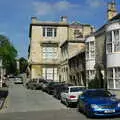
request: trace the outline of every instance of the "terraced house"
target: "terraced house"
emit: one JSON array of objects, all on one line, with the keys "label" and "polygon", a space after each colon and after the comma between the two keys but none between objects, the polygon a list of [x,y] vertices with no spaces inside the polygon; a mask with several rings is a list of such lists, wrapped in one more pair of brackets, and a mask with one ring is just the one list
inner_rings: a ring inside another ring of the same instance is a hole
[{"label": "terraced house", "polygon": [[108,89],[117,90],[115,89],[120,89],[120,12],[118,15],[116,9],[116,5],[114,1],[112,1],[112,2],[108,4],[108,12],[107,17],[108,15],[108,20],[101,28],[97,30],[95,34],[96,52],[96,58],[95,62],[100,65],[104,76],[104,85],[107,86]]},{"label": "terraced house", "polygon": [[[69,66],[67,69],[66,67],[64,59],[62,59],[61,55],[61,51],[60,47],[66,40],[69,41],[69,40],[76,41],[82,41],[83,43],[85,36],[86,36],[90,34],[93,30],[93,28],[91,25],[87,24],[81,24],[78,22],[74,22],[71,24],[68,23],[67,18],[66,16],[62,16],[60,21],[56,22],[52,21],[41,21],[36,18],[37,17],[32,17],[32,21],[30,25],[30,30],[29,35],[30,41],[29,50],[29,54],[28,59],[30,71],[30,76],[33,80],[33,78],[38,78],[42,77],[45,79],[51,79],[55,81],[59,81],[59,80],[63,81],[67,81],[69,78],[70,77],[65,77],[69,74],[65,71],[68,69],[69,71]],[[60,73],[63,72],[64,74]],[[71,50],[72,52],[72,47]],[[68,53],[63,53],[66,54]]]},{"label": "terraced house", "polygon": [[52,22],[54,21],[49,22],[41,21],[34,17],[32,17],[32,22],[30,25],[30,31],[29,35],[30,39],[29,54],[29,62],[30,72],[31,78],[38,78],[42,77],[46,79],[51,79],[57,81],[58,79],[58,67],[59,63],[60,51],[59,44],[63,41],[67,39],[68,39],[68,28],[67,17],[61,17],[61,21],[59,22]]}]

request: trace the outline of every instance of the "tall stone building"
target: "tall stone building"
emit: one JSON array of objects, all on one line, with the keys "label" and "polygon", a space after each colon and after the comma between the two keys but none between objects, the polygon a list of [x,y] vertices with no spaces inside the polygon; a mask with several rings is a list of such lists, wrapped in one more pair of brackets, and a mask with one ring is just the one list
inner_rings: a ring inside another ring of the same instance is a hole
[{"label": "tall stone building", "polygon": [[54,21],[49,22],[41,21],[34,17],[32,17],[32,22],[30,25],[30,29],[29,36],[30,40],[29,53],[29,57],[28,59],[30,70],[31,79],[35,78],[39,78],[42,77],[45,79],[51,79],[55,81],[58,81],[58,70],[60,53],[60,49],[59,44],[63,41],[67,39],[68,39],[68,27],[67,18],[65,17],[61,17],[61,21],[57,22],[52,22]]},{"label": "tall stone building", "polygon": [[[96,58],[95,61],[97,62],[95,63],[100,65],[104,76],[104,86],[108,85],[107,86],[108,89],[120,89],[120,60],[119,62],[120,56],[120,13],[116,15],[116,7],[114,2],[112,0],[112,2],[108,4],[108,9],[111,9],[112,12],[111,17],[109,17],[111,12],[108,11],[108,19],[107,23],[103,25],[100,29],[97,30],[95,34],[96,54]],[[113,10],[114,7],[114,12]]]},{"label": "tall stone building", "polygon": [[[30,25],[30,29],[29,36],[30,40],[29,51],[29,55],[28,59],[30,71],[31,79],[43,77],[45,79],[51,79],[55,81],[57,81],[59,80],[60,70],[62,66],[61,65],[60,66],[61,62],[64,63],[64,61],[61,57],[61,51],[60,47],[62,43],[63,43],[67,40],[79,40],[84,41],[85,36],[89,35],[93,30],[93,28],[91,25],[85,24],[81,24],[77,22],[75,22],[71,24],[68,23],[67,18],[66,16],[62,16],[60,21],[56,22],[52,21],[41,21],[36,18],[37,17],[32,17],[32,21]],[[67,82],[67,78],[63,80]],[[72,52],[72,47],[71,50]]]},{"label": "tall stone building", "polygon": [[73,22],[73,23],[69,25],[69,33],[68,37],[69,39],[65,41],[60,45],[61,49],[61,54],[59,74],[60,78],[60,81],[64,81],[75,84],[76,85],[83,85],[87,84],[85,82],[86,77],[85,79],[85,38],[92,33],[93,33],[94,29],[95,28],[88,24],[82,24],[78,22]]},{"label": "tall stone building", "polygon": [[85,63],[86,71],[86,83],[87,87],[88,85],[95,77],[95,38],[94,34],[89,35],[87,38],[86,36],[85,43],[86,47],[85,52],[85,59],[86,65]]}]

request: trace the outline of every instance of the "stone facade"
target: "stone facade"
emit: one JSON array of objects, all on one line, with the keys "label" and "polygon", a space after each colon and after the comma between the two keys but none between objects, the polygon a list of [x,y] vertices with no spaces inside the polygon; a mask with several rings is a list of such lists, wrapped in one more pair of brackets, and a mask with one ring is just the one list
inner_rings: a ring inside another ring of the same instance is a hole
[{"label": "stone facade", "polygon": [[85,54],[85,59],[86,65],[85,63],[86,73],[86,83],[88,84],[86,84],[88,88],[89,81],[90,83],[92,79],[93,80],[95,77],[95,38],[94,34],[92,34],[90,35],[87,37],[86,36],[85,43],[86,47]]},{"label": "stone facade", "polygon": [[[60,65],[60,72],[59,70],[60,81],[66,81],[68,83],[74,83],[75,85],[75,80],[73,81],[72,79],[74,78],[70,76],[73,76],[73,72],[71,71],[74,71],[74,76],[76,75],[75,70],[72,69],[77,69],[78,72],[79,70],[80,69],[75,67],[75,66],[81,64],[81,65],[83,64],[79,61],[85,58],[83,55],[82,58],[78,57],[75,56],[78,56],[82,52],[86,51],[85,50],[85,46],[84,41],[74,40],[67,40],[62,44],[61,45],[61,57],[60,62],[61,60]],[[85,62],[84,59],[83,61]],[[75,59],[77,60],[74,60]]]},{"label": "stone facade", "polygon": [[[30,70],[31,79],[43,77],[45,79],[52,79],[56,81],[60,80],[64,81],[66,81],[69,79],[65,78],[62,80],[60,77],[61,72],[61,68],[60,65],[62,60],[62,65],[66,65],[66,61],[64,61],[64,57],[61,61],[61,52],[60,45],[66,41],[67,40],[79,40],[84,41],[85,36],[89,35],[93,30],[94,29],[91,25],[85,24],[81,24],[77,22],[70,24],[67,22],[67,18],[66,16],[62,16],[61,19],[61,21],[57,22],[50,21],[50,22],[41,21],[34,17],[32,17],[32,21],[30,25],[30,30],[29,35],[30,39],[29,54],[29,59],[28,59]],[[82,47],[76,44],[68,46],[71,48],[69,48],[71,56],[73,56],[77,51],[79,47]],[[66,69],[65,67],[64,70],[62,72],[63,74]]]},{"label": "stone facade", "polygon": [[35,78],[39,78],[42,77],[45,79],[52,79],[57,81],[58,79],[58,68],[60,55],[60,51],[59,44],[63,41],[65,41],[68,37],[68,23],[62,18],[60,22],[50,22],[40,21],[36,18],[34,17],[32,18],[32,22],[30,25],[30,31],[29,35],[30,39],[29,59],[28,61],[29,63],[31,79]]}]

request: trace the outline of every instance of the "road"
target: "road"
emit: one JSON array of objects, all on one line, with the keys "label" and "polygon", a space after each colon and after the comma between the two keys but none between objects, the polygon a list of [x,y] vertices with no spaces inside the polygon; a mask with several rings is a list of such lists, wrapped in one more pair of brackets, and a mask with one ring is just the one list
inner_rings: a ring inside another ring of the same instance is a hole
[{"label": "road", "polygon": [[[60,103],[61,102],[57,100],[50,95],[47,94],[39,90],[38,91],[34,90],[28,90],[22,85],[15,85],[11,82],[10,81],[9,90],[9,95],[2,110],[1,109],[0,119],[3,120],[81,120],[79,119],[86,120],[92,120],[87,118],[84,115],[78,112],[77,112],[76,108],[68,108],[64,105]],[[103,120],[109,120],[111,119],[120,120],[120,118],[106,118]],[[96,120],[98,119],[93,119]]]}]

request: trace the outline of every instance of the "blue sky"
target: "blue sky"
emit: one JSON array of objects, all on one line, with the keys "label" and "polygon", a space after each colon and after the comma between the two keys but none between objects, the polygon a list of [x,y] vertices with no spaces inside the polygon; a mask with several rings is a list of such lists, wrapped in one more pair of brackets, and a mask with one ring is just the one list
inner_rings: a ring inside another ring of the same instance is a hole
[{"label": "blue sky", "polygon": [[[60,20],[60,16],[67,16],[69,22],[78,21],[81,23],[87,23],[92,25],[98,28],[103,25],[106,21],[107,2],[112,0],[0,0],[0,34],[7,36],[13,44],[18,51],[18,56],[27,58],[27,53],[29,42],[29,25],[31,22],[31,17],[34,16],[35,16],[42,21],[44,20],[47,21],[53,20],[54,21],[58,21]],[[119,11],[120,13],[120,0],[116,0],[118,13]]]}]

